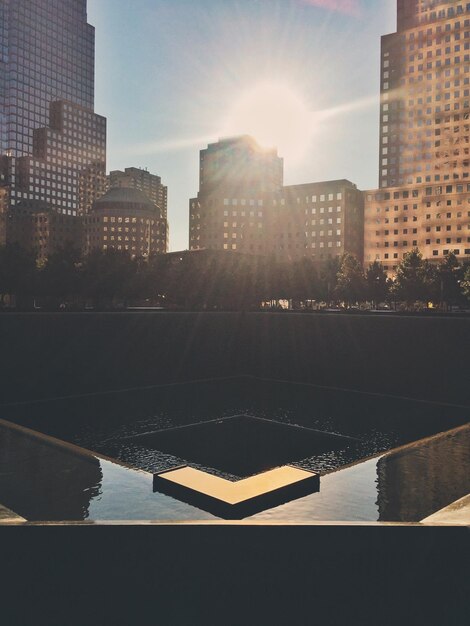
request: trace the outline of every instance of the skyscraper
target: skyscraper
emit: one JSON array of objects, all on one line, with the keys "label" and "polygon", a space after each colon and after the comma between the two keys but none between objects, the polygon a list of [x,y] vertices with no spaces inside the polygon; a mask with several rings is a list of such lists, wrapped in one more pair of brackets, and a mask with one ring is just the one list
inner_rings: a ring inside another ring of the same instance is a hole
[{"label": "skyscraper", "polygon": [[129,167],[122,171],[119,170],[111,171],[108,177],[108,185],[109,189],[118,188],[136,189],[144,193],[154,206],[154,214],[153,218],[158,224],[158,235],[154,239],[155,246],[152,247],[152,252],[164,253],[168,252],[169,242],[169,228],[167,214],[168,188],[162,184],[161,177],[150,173],[147,169]]},{"label": "skyscraper", "polygon": [[265,209],[267,224],[268,240],[266,252],[280,260],[297,260],[307,257],[321,264],[333,257],[341,257],[344,253],[354,254],[362,263],[363,255],[363,211],[364,203],[363,194],[353,183],[345,179],[286,186],[276,193],[268,194],[265,200]]},{"label": "skyscraper", "polygon": [[145,193],[150,200],[155,204],[160,213],[160,218],[167,219],[167,204],[168,188],[162,184],[161,177],[150,173],[148,170],[134,167],[128,167],[123,171],[117,170],[111,171],[108,177],[108,184],[110,188],[120,187],[137,189]]},{"label": "skyscraper", "polygon": [[219,140],[200,152],[199,192],[197,198],[190,200],[190,238],[189,245],[191,250],[206,249],[232,250],[256,254],[265,254],[267,244],[264,206],[264,193],[281,190],[283,182],[283,160],[277,154],[277,150],[261,148],[253,138],[248,136],[241,136]]},{"label": "skyscraper", "polygon": [[380,260],[391,273],[409,249],[417,246],[426,258],[440,260],[451,251],[463,258],[470,256],[470,4],[457,0],[398,0],[398,32],[382,37],[381,64],[380,158],[379,184],[381,190],[367,192],[365,215],[365,262]]},{"label": "skyscraper", "polygon": [[468,149],[470,100],[469,83],[470,48],[469,29],[470,11],[466,12],[466,5],[458,0],[449,1],[419,0],[403,2],[398,0],[398,32],[382,37],[381,104],[382,109],[380,187],[388,187],[429,182],[433,183],[468,178],[470,170]]},{"label": "skyscraper", "polygon": [[221,140],[200,152],[200,188],[198,197],[190,201],[190,250],[225,250],[258,255],[268,255],[284,261],[307,257],[322,263],[333,257],[339,257],[346,252],[354,254],[362,261],[363,251],[363,195],[354,184],[346,180],[327,181],[287,186],[283,186],[283,161],[274,149],[264,150],[249,135]]},{"label": "skyscraper", "polygon": [[84,251],[88,253],[96,249],[105,251],[110,250],[126,251],[132,258],[139,257],[146,258],[153,254],[163,254],[167,252],[167,220],[161,217],[161,212],[152,200],[143,192],[134,187],[124,186],[115,186],[94,202],[92,210],[83,218],[84,236]]},{"label": "skyscraper", "polygon": [[0,173],[0,185],[8,188],[10,215],[32,212],[45,203],[52,211],[71,216],[88,212],[95,198],[106,190],[106,119],[94,113],[94,28],[87,23],[86,0],[0,0],[0,161],[2,169]]}]

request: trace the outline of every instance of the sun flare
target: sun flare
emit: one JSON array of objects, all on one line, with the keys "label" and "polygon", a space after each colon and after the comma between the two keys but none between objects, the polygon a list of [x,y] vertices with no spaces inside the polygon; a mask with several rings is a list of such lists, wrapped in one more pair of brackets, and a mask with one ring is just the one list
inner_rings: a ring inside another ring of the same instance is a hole
[{"label": "sun flare", "polygon": [[230,111],[225,123],[223,132],[224,136],[247,134],[253,136],[262,147],[277,147],[281,156],[293,161],[299,161],[306,154],[312,138],[313,124],[313,116],[299,96],[289,87],[281,84],[265,83],[256,86],[243,94]]}]

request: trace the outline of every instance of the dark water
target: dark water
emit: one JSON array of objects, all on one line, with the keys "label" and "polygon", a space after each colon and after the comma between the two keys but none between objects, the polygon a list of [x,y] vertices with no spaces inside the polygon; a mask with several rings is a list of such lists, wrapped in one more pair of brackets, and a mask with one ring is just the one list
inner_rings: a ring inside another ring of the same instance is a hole
[{"label": "dark water", "polygon": [[447,433],[383,455],[322,477],[320,492],[258,514],[253,519],[268,522],[278,522],[284,520],[311,521],[345,521],[418,522],[470,493],[470,425],[458,430]]},{"label": "dark water", "polygon": [[126,438],[147,432],[239,414],[246,414],[357,438],[345,447],[291,460],[301,467],[324,474],[356,461],[439,432],[446,431],[469,421],[469,411],[451,407],[342,391],[328,390],[305,386],[245,379],[204,383],[181,385],[11,407],[0,408],[0,416],[39,431],[123,461],[135,467],[151,472],[161,471],[185,463],[231,478],[237,477],[177,456],[146,447],[143,443],[131,442]]},{"label": "dark water", "polygon": [[[151,473],[187,463],[233,479],[237,477],[150,448],[126,438],[151,431],[202,422],[236,414],[248,414],[356,438],[341,448],[291,460],[294,464],[322,473],[320,492],[257,514],[254,518],[263,521],[419,521],[470,492],[470,425],[456,431],[446,432],[469,422],[468,411],[454,407],[296,385],[244,379],[165,387],[0,408],[0,417],[124,462],[142,471],[136,471],[92,455],[83,455],[0,424],[0,503],[29,520],[200,520],[215,519],[211,514],[159,493],[153,493]],[[447,433],[397,452],[385,453],[403,444],[419,440],[437,433]],[[379,456],[341,470],[345,466],[373,455]]]},{"label": "dark water", "polygon": [[[212,514],[159,493],[153,493],[151,474],[133,470],[95,456],[74,451],[46,441],[39,435],[25,434],[0,423],[0,502],[29,521],[68,520],[144,520],[175,521],[216,519]],[[261,522],[366,521],[393,521],[414,522],[419,521],[470,492],[470,425],[412,445],[321,477],[320,491],[265,511],[250,518]]]}]

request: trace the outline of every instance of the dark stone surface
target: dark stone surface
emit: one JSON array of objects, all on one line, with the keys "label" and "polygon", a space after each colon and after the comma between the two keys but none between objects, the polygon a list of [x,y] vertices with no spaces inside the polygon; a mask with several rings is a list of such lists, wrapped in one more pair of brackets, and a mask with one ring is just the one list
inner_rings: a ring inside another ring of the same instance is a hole
[{"label": "dark stone surface", "polygon": [[470,319],[466,318],[259,313],[108,313],[0,314],[0,340],[2,348],[0,375],[2,382],[0,402],[74,394],[164,383],[244,374],[421,398],[451,403],[470,404],[468,349],[470,342]]},{"label": "dark stone surface", "polygon": [[[44,626],[160,624],[167,626],[320,624],[324,626],[361,625],[401,626],[432,625],[467,626],[470,592],[468,573],[470,550],[468,528],[313,526],[172,526],[0,527],[2,573],[0,619],[9,626]],[[400,395],[469,405],[468,367],[469,319],[269,314],[41,314],[0,316],[2,401],[57,396],[194,379],[247,374]]]},{"label": "dark stone surface", "polygon": [[174,526],[85,527],[0,527],[2,553],[1,623],[9,626],[140,625],[185,626],[284,626],[288,625],[355,626],[467,626],[470,597],[468,529],[431,527],[269,526]]}]

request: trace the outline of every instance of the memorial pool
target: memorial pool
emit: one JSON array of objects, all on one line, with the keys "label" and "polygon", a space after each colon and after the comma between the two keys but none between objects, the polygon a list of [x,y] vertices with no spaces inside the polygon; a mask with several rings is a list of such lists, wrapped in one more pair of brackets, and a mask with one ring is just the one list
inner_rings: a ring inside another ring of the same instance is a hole
[{"label": "memorial pool", "polygon": [[[298,459],[289,457],[288,461],[301,468],[321,474],[321,491],[257,514],[249,519],[297,522],[320,521],[417,521],[470,492],[470,440],[467,409],[461,407],[302,385],[245,378],[151,388],[0,407],[0,418],[93,452],[83,453],[74,447],[57,445],[43,438],[4,424],[0,433],[0,502],[29,520],[197,520],[218,519],[209,513],[152,490],[152,473],[185,464],[234,480],[240,476],[156,449],[139,442],[138,434],[208,421],[241,413],[266,418],[280,424],[295,424],[305,428],[349,437],[346,445],[305,455],[304,448]],[[243,441],[234,441],[234,446],[243,446]]]}]

